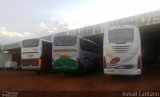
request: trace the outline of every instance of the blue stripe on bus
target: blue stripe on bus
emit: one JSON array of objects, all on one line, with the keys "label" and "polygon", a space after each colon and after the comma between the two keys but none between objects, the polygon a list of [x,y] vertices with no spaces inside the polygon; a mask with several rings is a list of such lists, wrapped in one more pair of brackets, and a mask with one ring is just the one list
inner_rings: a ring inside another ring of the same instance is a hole
[{"label": "blue stripe on bus", "polygon": [[131,69],[135,66],[134,65],[128,64],[124,65],[122,65],[114,67],[114,69]]}]

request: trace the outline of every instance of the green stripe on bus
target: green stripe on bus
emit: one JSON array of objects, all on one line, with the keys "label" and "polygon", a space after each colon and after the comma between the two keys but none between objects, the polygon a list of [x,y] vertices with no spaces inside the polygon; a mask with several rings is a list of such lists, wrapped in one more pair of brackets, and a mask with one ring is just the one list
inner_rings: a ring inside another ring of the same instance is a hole
[{"label": "green stripe on bus", "polygon": [[53,67],[53,71],[56,72],[78,72],[78,66],[76,61],[71,59],[59,59],[55,60],[52,67]]}]

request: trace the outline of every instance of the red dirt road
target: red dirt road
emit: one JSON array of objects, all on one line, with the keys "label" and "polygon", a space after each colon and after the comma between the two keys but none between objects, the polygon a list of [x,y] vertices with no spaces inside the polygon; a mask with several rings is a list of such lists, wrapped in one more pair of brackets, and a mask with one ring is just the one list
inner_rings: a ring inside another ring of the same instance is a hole
[{"label": "red dirt road", "polygon": [[[38,94],[41,92],[47,91],[54,92],[65,92],[63,93],[66,97],[67,95],[64,94],[68,91],[69,92],[78,92],[81,94],[82,90],[84,93],[85,91],[90,92],[94,92],[98,91],[99,92],[103,92],[108,91],[107,93],[113,94],[113,96],[116,92],[120,97],[122,91],[160,91],[160,72],[149,72],[145,74],[144,73],[140,79],[139,79],[135,77],[119,77],[121,76],[113,77],[107,75],[101,74],[99,74],[83,75],[71,75],[57,74],[39,75],[34,72],[26,71],[0,71],[0,90],[4,92],[5,91],[28,91],[33,92],[29,94]],[[47,95],[41,95],[41,96],[45,97]]]}]

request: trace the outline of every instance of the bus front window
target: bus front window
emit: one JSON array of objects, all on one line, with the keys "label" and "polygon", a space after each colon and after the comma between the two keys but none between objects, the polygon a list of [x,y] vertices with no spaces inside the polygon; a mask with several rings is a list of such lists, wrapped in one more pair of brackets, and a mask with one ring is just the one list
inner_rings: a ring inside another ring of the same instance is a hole
[{"label": "bus front window", "polygon": [[71,46],[76,45],[77,39],[77,37],[75,36],[56,36],[54,39],[54,45],[57,46]]},{"label": "bus front window", "polygon": [[30,40],[25,40],[22,42],[22,46],[25,48],[30,47],[37,47],[39,44],[39,39],[28,39]]},{"label": "bus front window", "polygon": [[129,28],[125,29],[126,28],[122,29],[117,29],[111,30],[108,32],[109,42],[110,43],[122,44],[130,42],[133,42],[134,38],[134,29],[127,29]]}]

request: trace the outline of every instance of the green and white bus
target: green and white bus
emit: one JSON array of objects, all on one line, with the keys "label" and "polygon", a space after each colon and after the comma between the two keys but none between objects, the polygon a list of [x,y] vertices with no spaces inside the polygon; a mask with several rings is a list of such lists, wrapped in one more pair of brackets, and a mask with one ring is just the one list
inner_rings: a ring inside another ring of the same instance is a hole
[{"label": "green and white bus", "polygon": [[58,35],[53,37],[53,53],[52,51],[53,56],[52,67],[53,72],[58,72],[67,73],[65,72],[74,73],[87,73],[96,71],[98,65],[99,57],[100,57],[98,52],[99,46],[94,42],[90,40],[88,40],[79,36],[65,35]]}]

